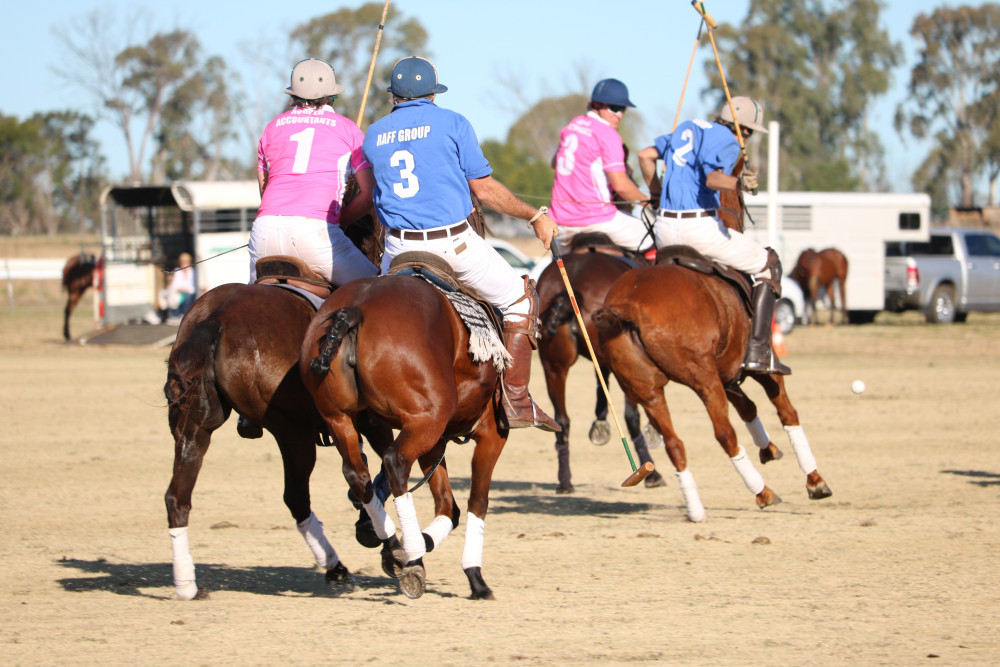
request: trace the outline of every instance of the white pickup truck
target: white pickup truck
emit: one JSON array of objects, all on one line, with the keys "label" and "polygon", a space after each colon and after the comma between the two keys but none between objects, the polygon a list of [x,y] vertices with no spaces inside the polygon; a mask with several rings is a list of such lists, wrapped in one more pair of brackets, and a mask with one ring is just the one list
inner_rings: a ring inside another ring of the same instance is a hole
[{"label": "white pickup truck", "polygon": [[922,311],[929,323],[949,324],[953,322],[964,322],[969,312],[1000,311],[1000,237],[985,229],[951,227],[931,227],[929,241],[911,242],[890,242],[886,244],[885,281],[886,310],[897,312],[915,309]]}]

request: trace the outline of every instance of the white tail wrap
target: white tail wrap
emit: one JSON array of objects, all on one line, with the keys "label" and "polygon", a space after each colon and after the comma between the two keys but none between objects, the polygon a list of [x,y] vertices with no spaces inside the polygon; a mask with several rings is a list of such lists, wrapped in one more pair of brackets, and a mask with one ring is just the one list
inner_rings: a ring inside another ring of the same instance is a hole
[{"label": "white tail wrap", "polygon": [[169,528],[173,557],[173,575],[176,594],[180,600],[192,600],[197,594],[198,590],[195,578],[195,569],[192,557],[189,550],[188,527]]},{"label": "white tail wrap", "polygon": [[817,463],[811,451],[811,448],[801,425],[784,427],[796,456],[800,469],[807,475],[817,470]]},{"label": "white tail wrap", "polygon": [[744,448],[740,445],[738,455],[730,459],[737,472],[743,480],[747,488],[755,495],[761,493],[765,487],[764,480],[747,455]]},{"label": "white tail wrap", "polygon": [[759,417],[755,417],[753,421],[748,422],[744,422],[748,431],[753,439],[754,442],[759,449],[764,449],[768,447],[770,443],[770,439]]},{"label": "white tail wrap", "polygon": [[411,493],[409,492],[401,496],[393,498],[402,536],[402,545],[410,561],[420,559],[426,552],[426,547],[420,527]]},{"label": "white tail wrap", "polygon": [[311,513],[309,518],[295,525],[312,552],[319,567],[329,569],[336,565],[339,559],[335,550],[324,535],[323,526],[314,513]]},{"label": "white tail wrap", "polygon": [[683,471],[675,472],[679,487],[685,502],[687,517],[689,521],[697,523],[702,522],[706,516],[706,512],[699,495],[696,483],[689,469]]},{"label": "white tail wrap", "polygon": [[482,567],[482,557],[484,544],[485,528],[485,521],[468,511],[465,532],[465,541],[462,556],[462,565],[464,571],[472,567]]},{"label": "white tail wrap", "polygon": [[431,523],[423,531],[424,534],[431,538],[433,548],[437,548],[447,537],[453,529],[453,525],[452,521],[449,517],[441,515],[437,515]]},{"label": "white tail wrap", "polygon": [[363,504],[369,516],[372,520],[374,529],[377,537],[381,540],[387,540],[391,535],[395,535],[396,528],[394,523],[387,513],[382,502],[378,497],[377,494],[373,494],[372,500],[368,503]]}]

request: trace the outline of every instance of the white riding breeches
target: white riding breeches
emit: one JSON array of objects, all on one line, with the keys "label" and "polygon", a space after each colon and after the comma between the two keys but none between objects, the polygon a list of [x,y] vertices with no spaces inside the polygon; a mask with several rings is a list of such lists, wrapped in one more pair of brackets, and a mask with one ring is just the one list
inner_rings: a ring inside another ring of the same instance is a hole
[{"label": "white riding breeches", "polygon": [[342,285],[354,279],[378,276],[378,269],[354,244],[343,232],[339,225],[316,219],[292,216],[261,216],[254,221],[251,231],[249,244],[250,264],[250,284],[256,280],[256,263],[259,258],[270,255],[289,255],[299,257],[312,269],[335,285]]},{"label": "white riding breeches", "polygon": [[768,253],[766,249],[740,232],[727,228],[721,220],[712,216],[688,218],[670,218],[659,215],[654,226],[657,247],[661,248],[670,245],[687,245],[708,257],[734,269],[748,273],[757,277],[770,277],[770,272],[762,273],[767,263]]},{"label": "white riding breeches", "polygon": [[[394,257],[405,251],[420,251],[430,253],[442,258],[450,265],[459,281],[476,292],[485,300],[501,310],[505,319],[519,320],[530,311],[528,300],[522,298],[525,292],[523,279],[511,265],[506,262],[494,248],[467,225],[465,230],[437,239],[399,238],[387,232],[382,264],[382,274],[386,273]],[[440,229],[448,229],[453,226],[448,226]],[[437,231],[433,229],[424,232]]]},{"label": "white riding breeches", "polygon": [[606,234],[616,246],[635,251],[644,251],[650,248],[654,241],[642,220],[618,210],[614,217],[607,221],[593,225],[577,226],[559,225],[558,243],[564,247],[568,246],[573,237],[581,233],[597,232]]}]

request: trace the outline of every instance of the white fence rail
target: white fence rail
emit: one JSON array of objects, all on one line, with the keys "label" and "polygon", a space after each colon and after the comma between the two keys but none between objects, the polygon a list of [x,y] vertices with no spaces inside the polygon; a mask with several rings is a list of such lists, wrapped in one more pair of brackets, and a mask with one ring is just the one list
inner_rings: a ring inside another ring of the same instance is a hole
[{"label": "white fence rail", "polygon": [[8,281],[15,280],[43,280],[54,279],[61,280],[63,268],[66,263],[66,259],[38,259],[16,258],[0,258],[0,279]]}]

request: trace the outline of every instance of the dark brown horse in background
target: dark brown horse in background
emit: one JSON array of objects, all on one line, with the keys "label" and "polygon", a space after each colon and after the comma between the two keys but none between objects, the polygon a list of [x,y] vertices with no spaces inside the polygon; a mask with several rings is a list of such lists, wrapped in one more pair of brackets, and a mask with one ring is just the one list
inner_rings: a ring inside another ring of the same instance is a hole
[{"label": "dark brown horse in background", "polygon": [[[175,443],[173,473],[165,498],[173,550],[175,588],[180,599],[192,599],[198,592],[187,537],[193,490],[214,431],[221,427],[233,411],[272,434],[277,442],[284,469],[284,501],[320,566],[326,568],[329,583],[346,583],[349,574],[322,532],[322,526],[311,511],[309,480],[316,461],[316,448],[326,430],[299,376],[298,363],[301,344],[315,309],[306,297],[274,285],[226,284],[208,291],[197,300],[182,321],[168,360],[168,374],[164,391],[167,399],[169,424]],[[347,233],[377,266],[381,252],[380,231],[370,219],[356,223]],[[391,432],[376,420],[366,421],[362,427],[376,451],[391,439]],[[386,559],[396,545],[383,543],[383,568],[387,567]],[[450,487],[438,487],[432,478],[431,489],[450,497]]]},{"label": "dark brown horse in background", "polygon": [[71,340],[69,323],[71,315],[88,288],[92,287],[96,261],[95,257],[82,252],[70,257],[64,265],[62,277],[62,286],[67,292],[67,300],[64,312],[64,321],[63,334],[66,341]]},{"label": "dark brown horse in background", "polygon": [[[743,379],[741,368],[749,335],[749,316],[737,290],[719,275],[703,273],[669,261],[673,249],[660,248],[657,266],[633,269],[614,281],[601,308],[593,317],[610,366],[628,398],[641,405],[664,438],[664,444],[675,468],[690,521],[701,521],[706,515],[688,466],[684,446],[674,431],[664,393],[664,387],[671,379],[692,388],[706,406],[717,439],[761,508],[780,502],[739,445],[727,413],[730,402],[751,431],[763,464],[782,456],[760,423],[755,404],[746,396],[739,383]],[[753,375],[775,406],[807,480],[806,485],[810,499],[825,498],[832,492],[820,476],[799,419],[785,391],[782,375]],[[723,193],[723,208],[742,210],[735,193]]]},{"label": "dark brown horse in background", "polygon": [[[553,262],[540,275],[537,286],[542,323],[538,351],[544,372],[548,394],[554,408],[554,419],[563,429],[555,434],[558,469],[557,494],[573,493],[569,454],[570,419],[566,405],[566,387],[569,370],[579,357],[589,359],[590,355],[557,266]],[[605,295],[613,282],[628,270],[638,265],[637,260],[626,257],[612,245],[605,235],[575,238],[563,261],[606,384],[610,374],[591,316],[603,304]],[[624,420],[641,464],[652,461],[646,439],[659,438],[659,434],[648,428],[646,434],[640,430],[640,415],[634,402],[626,400]],[[610,428],[606,420],[609,408],[606,397],[598,383],[595,420],[590,429],[590,440],[595,444],[606,444],[610,435]],[[655,470],[644,481],[647,488],[662,486],[665,482],[659,472]]]},{"label": "dark brown horse in background", "polygon": [[807,317],[810,323],[818,323],[816,317],[816,305],[824,292],[830,301],[830,323],[834,323],[834,316],[836,309],[836,301],[834,297],[834,281],[839,285],[841,316],[841,323],[848,324],[849,318],[846,302],[846,281],[848,269],[848,260],[842,252],[832,247],[818,252],[810,248],[803,251],[798,258],[795,266],[789,275],[800,285],[807,300]]},{"label": "dark brown horse in background", "polygon": [[[483,539],[491,475],[509,434],[497,397],[499,374],[492,362],[476,363],[469,352],[469,332],[448,299],[424,279],[410,275],[392,275],[352,282],[334,292],[314,318],[302,344],[301,367],[302,378],[343,458],[343,472],[354,494],[365,502],[380,538],[396,529],[373,490],[370,474],[357,445],[358,417],[367,409],[400,433],[385,451],[383,462],[402,531],[402,542],[408,558],[399,585],[408,597],[422,596],[426,579],[422,555],[434,545],[427,532],[422,533],[406,486],[413,462],[426,463],[442,455],[449,439],[470,438],[475,441],[462,565],[471,586],[472,598],[490,599],[494,596],[481,575]],[[452,507],[438,503],[435,522],[451,521]]]}]

